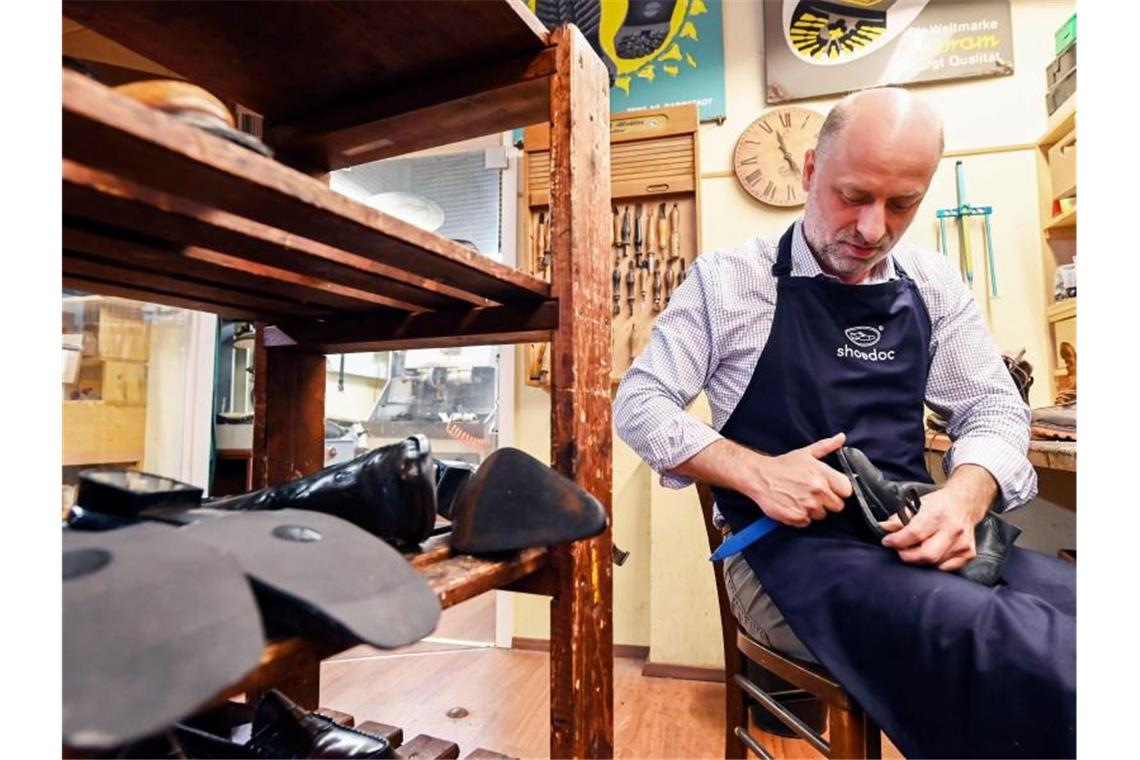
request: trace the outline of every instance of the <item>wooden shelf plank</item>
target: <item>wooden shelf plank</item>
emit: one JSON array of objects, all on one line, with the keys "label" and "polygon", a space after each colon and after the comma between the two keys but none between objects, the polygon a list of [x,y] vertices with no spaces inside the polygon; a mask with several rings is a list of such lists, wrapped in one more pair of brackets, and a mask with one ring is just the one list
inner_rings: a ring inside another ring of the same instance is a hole
[{"label": "wooden shelf plank", "polygon": [[366,258],[376,263],[479,296],[487,304],[546,300],[550,292],[549,284],[494,261],[458,243],[382,213],[336,193],[317,180],[120,95],[72,71],[63,72],[63,111],[64,159],[157,191]]},{"label": "wooden shelf plank", "polygon": [[256,277],[267,265],[306,278],[313,289],[344,287],[363,291],[397,309],[416,311],[433,308],[455,308],[486,303],[483,298],[326,245],[303,239],[270,227],[139,185],[64,159],[63,164],[63,202],[67,226],[95,226],[128,242],[140,240],[163,241],[166,246],[178,249],[184,257],[236,261],[236,267]]},{"label": "wooden shelf plank", "polygon": [[401,89],[308,118],[270,127],[265,137],[283,162],[314,172],[328,171],[441,145],[440,133],[448,135],[447,143],[492,134],[545,120],[549,113],[549,81],[554,69],[552,48],[524,58],[489,65],[432,82],[431,87],[415,81]]},{"label": "wooden shelf plank", "polygon": [[91,28],[221,96],[264,115],[268,129],[264,137],[286,163],[313,171],[325,171],[532,124],[548,119],[552,52],[545,49],[548,32],[520,0],[482,0],[478,2],[388,2],[382,3],[299,3],[267,2],[224,9],[208,3],[169,4],[142,2],[67,2],[63,12]]},{"label": "wooden shelf plank", "polygon": [[326,311],[339,310],[395,312],[389,299],[364,291],[267,265],[263,265],[201,248],[130,236],[122,231],[65,219],[63,231],[63,247],[65,255],[78,253],[97,258],[111,266],[118,266],[126,270],[142,267],[199,282],[241,283],[243,289],[258,296],[267,295],[293,300],[302,309],[318,307]]},{"label": "wooden shelf plank", "polygon": [[[547,31],[521,0],[463,2],[456,0],[317,3],[271,2],[230,4],[146,2],[70,2],[63,3],[63,15],[227,99],[235,101],[265,116],[267,123],[279,124],[376,98],[415,82],[419,90],[432,91],[441,77],[539,53],[546,46]],[[420,130],[439,132],[437,145],[461,139],[425,122]]]},{"label": "wooden shelf plank", "polygon": [[265,339],[268,348],[278,349],[296,346],[306,351],[329,353],[399,350],[409,348],[433,348],[548,341],[558,324],[558,304],[553,300],[536,305],[487,307],[457,311],[436,311],[410,315],[385,316],[379,315],[366,321],[358,317],[325,319],[320,322],[294,319],[267,327]]},{"label": "wooden shelf plank", "polygon": [[1048,232],[1059,231],[1068,228],[1075,228],[1077,221],[1077,209],[1075,205],[1070,210],[1052,218],[1046,225],[1044,229]]},{"label": "wooden shelf plank", "polygon": [[1055,302],[1046,308],[1046,313],[1047,321],[1051,323],[1065,319],[1076,315],[1077,309],[1077,300],[1075,297]]}]

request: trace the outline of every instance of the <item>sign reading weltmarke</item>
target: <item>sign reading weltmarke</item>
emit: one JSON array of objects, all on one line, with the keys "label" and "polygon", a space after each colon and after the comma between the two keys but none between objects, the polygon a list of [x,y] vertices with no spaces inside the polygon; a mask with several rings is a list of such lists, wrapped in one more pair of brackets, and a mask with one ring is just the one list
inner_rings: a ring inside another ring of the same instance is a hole
[{"label": "sign reading weltmarke", "polygon": [[722,0],[577,0],[571,3],[560,0],[527,0],[529,7],[550,30],[563,23],[575,23],[606,65],[612,78],[611,112],[619,113],[696,103],[702,122],[723,118],[726,112],[725,99]]},{"label": "sign reading weltmarke", "polygon": [[764,30],[767,104],[841,93],[876,86],[1013,74],[1013,48],[1009,0],[772,0],[764,3]]}]

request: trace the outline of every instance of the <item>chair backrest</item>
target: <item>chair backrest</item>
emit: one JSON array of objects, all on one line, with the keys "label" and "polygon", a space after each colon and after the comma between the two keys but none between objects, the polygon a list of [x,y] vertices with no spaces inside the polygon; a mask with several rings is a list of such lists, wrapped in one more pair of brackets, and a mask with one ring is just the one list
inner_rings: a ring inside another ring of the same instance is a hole
[{"label": "chair backrest", "polygon": [[[734,674],[740,672],[741,662],[741,654],[736,644],[737,630],[737,621],[732,613],[722,570],[723,561],[717,560],[713,566],[720,612],[726,676],[730,682]],[[710,486],[699,482],[696,487],[701,506],[704,525],[707,532],[710,555],[722,542],[722,533],[713,525],[714,496]]]}]

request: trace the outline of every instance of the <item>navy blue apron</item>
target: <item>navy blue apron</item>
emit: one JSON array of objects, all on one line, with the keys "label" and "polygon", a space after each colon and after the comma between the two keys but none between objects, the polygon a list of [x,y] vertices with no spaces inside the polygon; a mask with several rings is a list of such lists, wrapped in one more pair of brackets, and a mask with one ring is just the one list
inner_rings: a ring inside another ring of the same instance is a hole
[{"label": "navy blue apron", "polygon": [[[933,568],[908,565],[870,536],[855,509],[847,508],[801,530],[780,525],[744,548],[742,554],[800,641],[850,692],[907,757],[1075,757],[1075,570],[1070,564],[1015,547],[999,585],[990,588]],[[773,275],[777,277],[777,303],[771,331],[746,391],[720,433],[730,440],[775,456],[841,432],[890,478],[931,482],[924,461],[923,402],[930,362],[931,320],[916,285],[895,260],[898,279],[871,285],[848,285],[827,276],[792,277],[792,226],[781,238]],[[715,489],[717,506],[737,534],[764,516],[752,500],[726,489]]]}]

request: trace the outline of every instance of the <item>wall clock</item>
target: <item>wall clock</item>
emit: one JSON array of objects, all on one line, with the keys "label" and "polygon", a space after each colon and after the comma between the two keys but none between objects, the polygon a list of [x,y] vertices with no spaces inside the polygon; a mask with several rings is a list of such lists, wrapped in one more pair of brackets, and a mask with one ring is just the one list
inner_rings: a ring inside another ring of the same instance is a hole
[{"label": "wall clock", "polygon": [[743,188],[759,201],[775,206],[790,207],[803,205],[805,197],[802,185],[802,175],[805,152],[814,147],[824,120],[823,114],[805,108],[788,106],[773,108],[751,123],[740,136],[735,147],[733,163],[735,173]]}]

